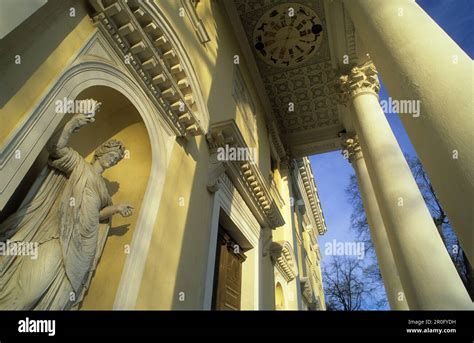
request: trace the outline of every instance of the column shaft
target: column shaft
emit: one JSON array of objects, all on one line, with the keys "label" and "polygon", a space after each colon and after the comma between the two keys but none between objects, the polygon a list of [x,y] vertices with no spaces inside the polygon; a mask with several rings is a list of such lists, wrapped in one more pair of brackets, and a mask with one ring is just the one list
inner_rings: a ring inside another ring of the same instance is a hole
[{"label": "column shaft", "polygon": [[344,5],[352,19],[357,33],[362,40],[377,68],[391,97],[400,100],[420,100],[420,117],[400,113],[400,117],[446,213],[469,259],[474,262],[473,222],[474,192],[474,156],[472,149],[474,129],[472,91],[473,63],[467,54],[412,0],[344,0]]},{"label": "column shaft", "polygon": [[365,157],[368,170],[387,232],[408,305],[412,309],[473,309],[472,302],[448,254],[402,152],[379,104],[377,94],[369,92],[362,92],[352,97],[352,108],[354,115],[354,123]]},{"label": "column shaft", "polygon": [[372,240],[376,253],[379,266],[390,306],[392,310],[409,310],[403,289],[397,269],[390,244],[372,185],[360,146],[356,137],[346,139],[345,144],[349,152],[349,159],[355,170],[364,207],[369,227]]}]

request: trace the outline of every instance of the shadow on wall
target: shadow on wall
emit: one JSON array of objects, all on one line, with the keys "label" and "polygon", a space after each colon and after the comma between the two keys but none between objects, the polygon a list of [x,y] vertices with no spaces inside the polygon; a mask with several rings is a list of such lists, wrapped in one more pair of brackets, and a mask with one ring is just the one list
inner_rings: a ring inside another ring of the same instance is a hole
[{"label": "shadow on wall", "polygon": [[[47,3],[29,17],[0,41],[0,73],[2,77],[0,96],[0,109],[4,106],[10,98],[14,96],[19,89],[23,86],[32,75],[47,59],[50,55],[60,44],[70,32],[74,29],[87,14],[87,1],[67,0],[49,0]],[[21,65],[15,65],[15,58],[18,54],[21,58]],[[75,17],[69,16],[72,6],[75,10]]]},{"label": "shadow on wall", "polygon": [[[189,206],[188,215],[185,221],[180,255],[176,271],[176,278],[173,291],[174,297],[170,309],[202,309],[204,300],[208,255],[211,248],[210,244],[212,205],[212,197],[206,188],[208,164],[208,147],[204,136],[200,143],[201,156],[206,156],[206,158],[201,157],[196,166],[193,185],[189,193]],[[228,74],[233,66],[231,56],[222,56],[222,50],[219,50],[219,42],[220,29],[226,26],[215,23],[216,36],[212,37],[215,48],[215,58],[209,95],[206,105],[209,111],[211,124],[216,121],[216,116],[220,121],[223,116],[235,115],[236,107],[235,103],[225,103],[226,107],[223,114],[221,110],[223,99],[229,98],[231,90],[231,84],[225,84],[224,78],[217,77],[221,69],[227,69],[221,74]],[[212,18],[223,18],[224,10],[223,5],[211,1]],[[202,202],[202,196],[207,198],[207,210],[203,213],[196,204]],[[196,225],[194,218],[205,215],[206,217],[201,221],[205,226]],[[183,302],[180,295],[185,295]],[[193,274],[190,278],[190,270]]]},{"label": "shadow on wall", "polygon": [[[164,187],[163,195],[147,261],[137,302],[136,309],[202,309],[203,303],[209,245],[212,198],[206,187],[209,155],[205,136],[199,136],[188,140],[178,139],[173,149]],[[210,112],[211,120],[216,117],[222,104],[223,94],[231,91],[229,85],[223,86],[221,78],[217,77],[220,69],[229,67],[232,63],[231,56],[225,62],[218,53],[216,37],[211,39],[212,47],[205,47],[211,50],[216,46],[216,62],[211,61],[209,56],[204,54],[201,61],[194,61],[197,68],[208,68],[208,71],[201,70],[201,75],[212,75],[210,94],[206,104]],[[222,115],[230,115],[235,113],[235,108],[229,106]],[[209,2],[213,12],[220,5],[215,2]],[[230,97],[226,94],[223,99]]]}]

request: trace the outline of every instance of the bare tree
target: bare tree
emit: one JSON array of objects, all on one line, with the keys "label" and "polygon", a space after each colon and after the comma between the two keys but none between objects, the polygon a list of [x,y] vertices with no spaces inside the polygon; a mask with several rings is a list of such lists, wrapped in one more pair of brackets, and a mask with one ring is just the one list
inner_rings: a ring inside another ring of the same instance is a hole
[{"label": "bare tree", "polygon": [[422,194],[426,204],[433,218],[435,224],[456,268],[472,299],[474,300],[474,278],[472,267],[459,243],[459,241],[450,224],[447,215],[443,209],[428,177],[420,161],[417,157],[406,156],[407,161]]},{"label": "bare tree", "polygon": [[375,252],[371,238],[369,227],[362,200],[360,192],[356,175],[352,174],[348,185],[345,190],[348,198],[348,202],[352,205],[352,211],[350,221],[351,225],[351,229],[356,233],[358,239],[364,242],[366,249],[366,253],[371,253],[374,257]]},{"label": "bare tree", "polygon": [[347,256],[333,256],[323,269],[323,276],[326,302],[328,310],[343,311],[353,311],[362,310],[375,307],[380,308],[386,305],[386,298],[380,295],[380,284],[372,279],[373,268],[372,264],[368,267],[364,266],[363,260]]}]

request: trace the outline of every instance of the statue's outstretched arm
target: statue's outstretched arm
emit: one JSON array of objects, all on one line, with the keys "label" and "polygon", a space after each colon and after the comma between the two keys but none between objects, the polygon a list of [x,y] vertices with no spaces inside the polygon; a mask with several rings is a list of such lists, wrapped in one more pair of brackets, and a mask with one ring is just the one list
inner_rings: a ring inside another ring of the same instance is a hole
[{"label": "statue's outstretched arm", "polygon": [[73,133],[77,132],[84,126],[95,121],[95,112],[99,107],[101,103],[95,102],[94,109],[93,113],[87,114],[81,114],[83,113],[76,114],[67,122],[63,129],[56,134],[51,140],[48,146],[48,150],[50,154],[54,157],[60,158],[65,155],[66,151],[67,144],[72,134]]},{"label": "statue's outstretched arm", "polygon": [[131,215],[132,215],[134,207],[128,204],[122,204],[120,205],[114,205],[108,206],[104,208],[100,211],[100,221],[106,220],[107,219],[118,213],[120,213],[123,217],[127,217]]}]

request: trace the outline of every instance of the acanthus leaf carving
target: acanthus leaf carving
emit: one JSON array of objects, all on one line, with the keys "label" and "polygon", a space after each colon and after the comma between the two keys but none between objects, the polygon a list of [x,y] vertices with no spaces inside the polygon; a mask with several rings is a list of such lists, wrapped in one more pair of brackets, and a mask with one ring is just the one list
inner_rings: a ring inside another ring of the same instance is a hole
[{"label": "acanthus leaf carving", "polygon": [[380,85],[377,74],[377,71],[372,61],[370,60],[361,65],[353,67],[349,73],[349,74],[340,76],[339,83],[336,87],[339,89],[339,100],[342,104],[346,105],[349,100],[356,95],[365,92],[370,92],[378,95],[380,89]]},{"label": "acanthus leaf carving", "polygon": [[342,152],[344,156],[348,158],[349,162],[351,163],[360,158],[362,158],[362,152],[357,135],[354,133],[350,133],[346,134],[341,137],[343,150]]}]

